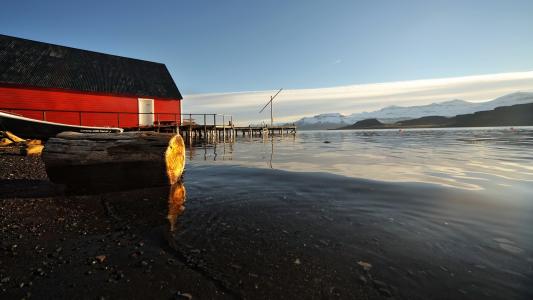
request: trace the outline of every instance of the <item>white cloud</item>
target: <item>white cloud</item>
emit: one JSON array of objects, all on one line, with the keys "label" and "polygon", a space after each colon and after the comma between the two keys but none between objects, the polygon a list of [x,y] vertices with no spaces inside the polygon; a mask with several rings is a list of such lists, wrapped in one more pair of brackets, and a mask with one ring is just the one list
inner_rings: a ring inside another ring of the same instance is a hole
[{"label": "white cloud", "polygon": [[[391,105],[398,105],[402,106],[426,104],[454,99],[461,99],[469,101],[484,101],[517,91],[533,91],[533,71],[519,72],[432,79],[365,84],[313,89],[295,89],[283,90],[274,101],[274,112],[275,122],[292,122],[302,117],[331,112],[338,112],[346,114],[379,109]],[[257,113],[276,91],[256,91],[227,93],[193,94],[184,96],[183,107],[184,113],[217,113],[233,115],[234,123],[241,125],[269,120],[270,116],[268,108],[261,114]]]}]

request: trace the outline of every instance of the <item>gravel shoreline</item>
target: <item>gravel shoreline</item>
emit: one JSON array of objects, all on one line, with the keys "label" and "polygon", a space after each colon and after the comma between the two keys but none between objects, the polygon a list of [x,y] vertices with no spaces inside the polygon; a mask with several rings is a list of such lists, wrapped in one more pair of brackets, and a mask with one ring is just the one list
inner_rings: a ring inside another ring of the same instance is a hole
[{"label": "gravel shoreline", "polygon": [[[247,213],[247,204],[257,208],[271,200],[267,197],[263,202],[252,204],[248,196],[235,206],[224,204],[227,199],[239,199],[238,195],[198,187],[198,181],[208,185],[210,180],[218,180],[218,176],[200,169],[190,168],[188,175],[190,191],[186,214],[179,218],[178,231],[171,233],[169,219],[172,205],[169,201],[170,186],[91,194],[77,194],[49,181],[40,157],[27,157],[3,152],[0,156],[0,230],[2,236],[0,247],[0,299],[124,299],[329,299],[390,299],[392,288],[376,279],[354,261],[347,273],[337,273],[336,267],[324,265],[324,259],[336,261],[333,254],[316,250],[335,246],[325,241],[315,250],[300,246],[314,242],[298,236],[291,237],[278,230],[289,225],[258,215]],[[246,208],[233,219],[229,213],[239,207]],[[302,251],[300,258],[293,259],[295,252]],[[230,217],[229,221],[217,222],[221,217]],[[213,206],[208,203],[214,200],[222,205]],[[193,220],[200,223],[194,225],[189,224]]]},{"label": "gravel shoreline", "polygon": [[47,178],[43,163],[39,157],[26,157],[8,153],[1,153],[0,158],[0,228],[1,235],[0,254],[0,298],[8,299],[51,298],[84,298],[89,299],[132,298],[185,299],[235,298],[216,282],[184,264],[178,253],[169,247],[165,237],[169,226],[166,218],[168,187],[92,195],[66,195],[62,188],[51,183]]},{"label": "gravel shoreline", "polygon": [[[0,155],[0,299],[123,299],[429,299],[530,298],[529,282],[531,271],[529,246],[519,238],[495,239],[492,232],[506,228],[497,217],[500,205],[474,193],[427,185],[374,182],[320,173],[297,173],[253,168],[200,166],[190,163],[184,181],[187,191],[186,212],[177,219],[175,232],[169,232],[175,202],[169,200],[170,186],[93,194],[76,194],[50,182],[40,158],[5,153]],[[506,213],[522,219],[529,215],[530,207],[505,204]],[[470,222],[468,228],[462,227],[463,220]]]}]

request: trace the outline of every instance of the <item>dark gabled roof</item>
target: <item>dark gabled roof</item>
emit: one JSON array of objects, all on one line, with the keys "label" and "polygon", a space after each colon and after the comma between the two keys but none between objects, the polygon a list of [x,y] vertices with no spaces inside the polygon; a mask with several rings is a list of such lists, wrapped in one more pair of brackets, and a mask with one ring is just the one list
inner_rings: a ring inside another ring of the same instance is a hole
[{"label": "dark gabled roof", "polygon": [[100,93],[160,98],[183,99],[169,72],[164,64],[129,58],[28,40],[4,35],[0,35],[0,83],[14,85],[63,89]]}]

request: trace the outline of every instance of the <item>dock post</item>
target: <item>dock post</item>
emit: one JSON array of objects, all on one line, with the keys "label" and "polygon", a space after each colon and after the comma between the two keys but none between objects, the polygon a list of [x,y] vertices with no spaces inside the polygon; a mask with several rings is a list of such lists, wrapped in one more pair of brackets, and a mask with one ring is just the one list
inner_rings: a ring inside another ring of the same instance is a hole
[{"label": "dock post", "polygon": [[189,137],[192,138],[192,114],[189,114]]},{"label": "dock post", "polygon": [[223,133],[223,140],[225,144],[226,138],[225,122],[225,115],[222,115],[222,123],[223,127],[222,125]]},{"label": "dock post", "polygon": [[214,142],[216,143],[217,139],[218,141],[218,136],[217,136],[218,134],[216,124],[216,114],[213,114],[213,118],[214,128],[213,134]]},{"label": "dock post", "polygon": [[207,143],[207,129],[206,118],[206,114],[203,115],[204,121],[204,139]]},{"label": "dock post", "polygon": [[233,118],[234,117],[230,116],[230,124],[231,136],[232,142],[235,136],[235,131],[233,122]]}]

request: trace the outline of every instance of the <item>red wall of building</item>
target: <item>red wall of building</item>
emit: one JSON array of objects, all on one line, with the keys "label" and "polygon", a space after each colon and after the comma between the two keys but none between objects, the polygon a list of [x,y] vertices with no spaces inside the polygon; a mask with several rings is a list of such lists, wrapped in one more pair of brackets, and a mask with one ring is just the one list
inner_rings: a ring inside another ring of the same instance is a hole
[{"label": "red wall of building", "polygon": [[[94,94],[88,94],[72,91],[50,90],[0,86],[0,110],[9,111],[31,118],[69,124],[90,126],[133,127],[138,126],[138,97]],[[180,120],[173,115],[181,113],[181,100],[154,99],[154,120],[169,121]],[[61,112],[56,110],[76,111],[74,112]]]},{"label": "red wall of building", "polygon": [[166,100],[154,99],[154,110],[156,113],[155,120],[164,121],[177,122],[178,124],[182,121],[180,119],[181,109],[181,101],[173,100]]}]

